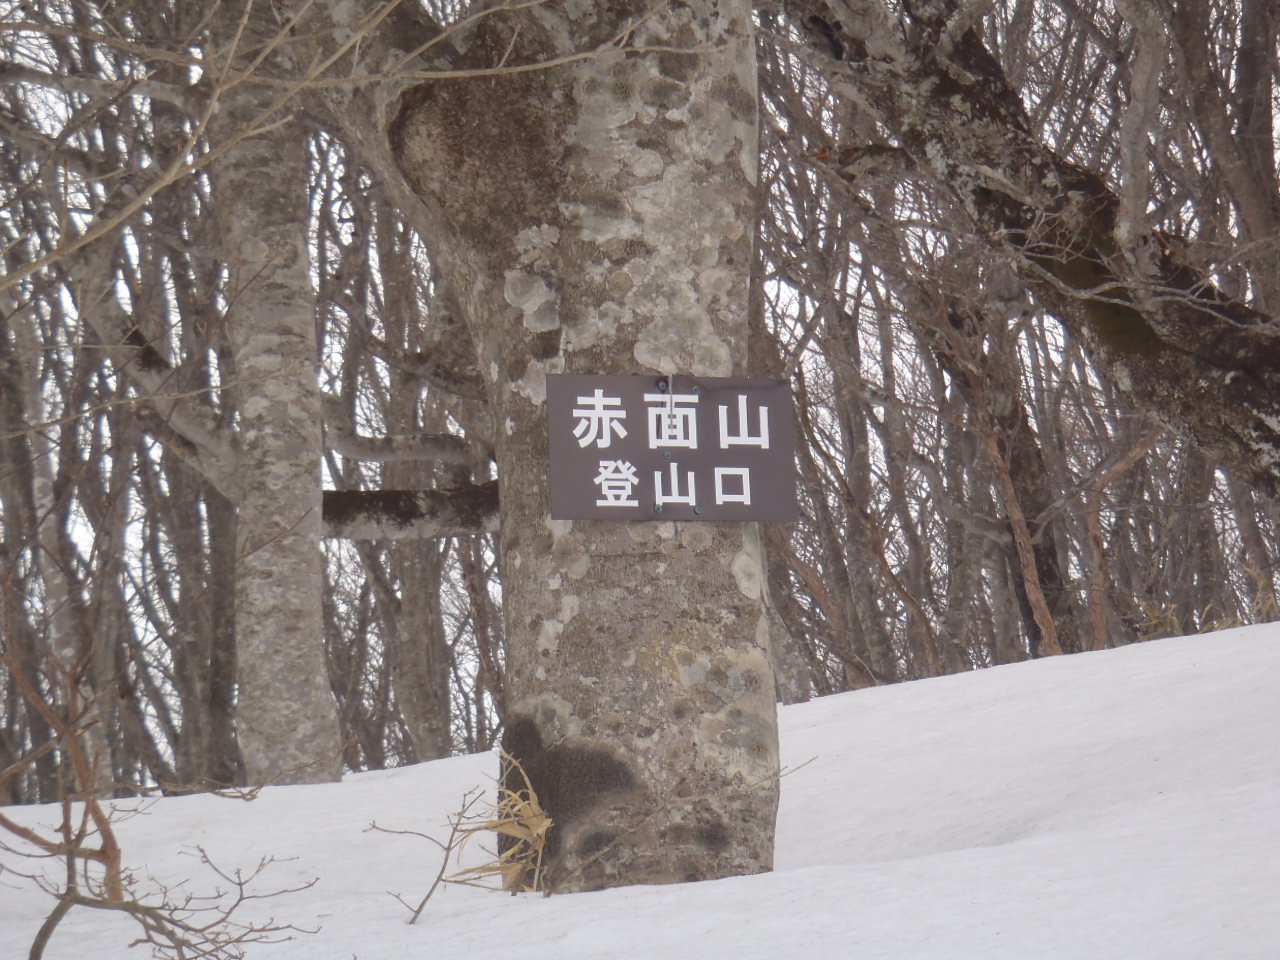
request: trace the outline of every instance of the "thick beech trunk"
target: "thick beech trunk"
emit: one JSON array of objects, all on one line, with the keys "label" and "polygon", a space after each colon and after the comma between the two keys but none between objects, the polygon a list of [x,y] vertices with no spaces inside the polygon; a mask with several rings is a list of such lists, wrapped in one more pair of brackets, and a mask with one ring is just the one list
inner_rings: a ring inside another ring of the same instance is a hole
[{"label": "thick beech trunk", "polygon": [[[545,376],[555,372],[722,376],[745,373],[756,151],[756,94],[750,5],[701,0],[652,12],[648,4],[545,4],[516,18],[485,19],[457,67],[530,62],[605,45],[598,54],[571,67],[429,83],[407,91],[390,135],[399,164],[439,221],[432,252],[446,268],[473,334],[498,424],[504,599],[508,643],[506,748],[523,764],[555,825],[549,843],[548,883],[560,890],[704,879],[769,869],[777,791],[777,739],[759,539],[754,524],[561,522],[549,518]],[[631,42],[677,49],[637,55],[607,45],[629,22],[642,23]]]}]

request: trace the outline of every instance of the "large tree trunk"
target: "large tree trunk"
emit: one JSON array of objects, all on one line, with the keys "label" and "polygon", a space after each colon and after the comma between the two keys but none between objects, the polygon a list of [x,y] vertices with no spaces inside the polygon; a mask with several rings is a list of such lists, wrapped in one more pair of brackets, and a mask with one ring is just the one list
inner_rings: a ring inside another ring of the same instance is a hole
[{"label": "large tree trunk", "polygon": [[[501,486],[504,605],[509,644],[506,749],[522,764],[555,824],[548,848],[547,882],[557,890],[702,879],[762,871],[771,867],[778,753],[760,546],[754,524],[561,522],[549,518],[545,375],[556,372],[720,376],[745,373],[756,151],[756,96],[750,5],[699,0],[651,15],[648,4],[540,6],[524,15],[486,18],[456,67],[529,62],[603,46],[599,53],[570,67],[434,82],[407,91],[390,135],[400,166],[439,220],[432,252],[447,269],[475,339],[496,415]],[[632,42],[669,48],[638,56],[606,45],[631,21],[642,23]]]}]

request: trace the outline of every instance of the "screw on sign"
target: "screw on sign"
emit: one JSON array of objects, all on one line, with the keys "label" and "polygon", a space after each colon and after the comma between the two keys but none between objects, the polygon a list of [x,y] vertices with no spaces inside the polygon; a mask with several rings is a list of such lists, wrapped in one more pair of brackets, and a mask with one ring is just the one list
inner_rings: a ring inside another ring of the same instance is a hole
[{"label": "screw on sign", "polygon": [[547,381],[550,452],[551,516],[558,519],[689,520],[796,520],[798,515],[795,485],[793,410],[788,383],[771,379],[590,375],[549,375]]}]

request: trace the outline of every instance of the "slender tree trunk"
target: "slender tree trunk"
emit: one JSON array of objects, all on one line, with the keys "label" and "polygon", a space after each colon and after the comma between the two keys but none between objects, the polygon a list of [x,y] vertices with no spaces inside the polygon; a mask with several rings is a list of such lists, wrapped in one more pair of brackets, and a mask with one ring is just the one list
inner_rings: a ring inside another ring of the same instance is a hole
[{"label": "slender tree trunk", "polygon": [[508,641],[506,747],[522,764],[555,824],[548,849],[548,882],[560,890],[704,879],[769,869],[777,795],[777,738],[759,538],[755,526],[732,523],[573,523],[548,517],[545,375],[556,372],[717,376],[745,373],[756,154],[756,94],[750,5],[697,1],[654,11],[648,4],[583,5],[575,15],[552,2],[525,16],[485,20],[458,67],[526,62],[607,44],[631,23],[641,24],[632,41],[681,49],[637,56],[610,49],[569,68],[426,84],[407,92],[391,136],[401,167],[442,221],[434,254],[445,263],[473,333],[496,415],[501,486],[504,605]]},{"label": "slender tree trunk", "polygon": [[[322,612],[323,570],[318,545],[321,517],[321,441],[314,308],[306,250],[307,197],[305,137],[294,124],[281,124],[243,140],[213,167],[213,176],[230,276],[228,331],[235,358],[242,484],[237,516],[238,552],[236,559],[237,726],[247,779],[252,783],[325,782],[340,776],[338,725],[324,659]],[[240,85],[221,104],[211,129],[216,142],[244,134],[276,96],[271,87]],[[262,11],[255,11],[241,49],[251,48]],[[275,20],[263,26],[267,38],[276,30]]]}]

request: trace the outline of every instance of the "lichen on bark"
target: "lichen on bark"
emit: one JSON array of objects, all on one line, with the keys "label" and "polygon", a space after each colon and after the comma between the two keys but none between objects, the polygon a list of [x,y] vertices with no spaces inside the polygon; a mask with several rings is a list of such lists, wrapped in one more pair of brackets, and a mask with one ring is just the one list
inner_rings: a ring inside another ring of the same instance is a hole
[{"label": "lichen on bark", "polygon": [[759,591],[740,586],[762,582],[756,532],[728,522],[686,527],[670,523],[573,523],[549,518],[545,376],[554,372],[725,375],[745,373],[756,148],[755,81],[750,4],[700,0],[653,11],[649,4],[543,4],[535,10],[486,18],[459,66],[525,63],[598,47],[635,23],[631,51],[607,45],[570,67],[421,85],[406,94],[389,135],[404,173],[444,225],[431,248],[451,278],[475,341],[498,425],[503,590],[508,642],[506,748],[524,765],[555,824],[547,873],[549,886],[563,891],[646,882],[678,882],[768,870],[777,800],[777,739],[767,622]]},{"label": "lichen on bark", "polygon": [[[248,780],[255,784],[332,781],[341,777],[340,734],[325,662],[321,605],[323,574],[319,545],[322,497],[319,472],[321,441],[314,307],[306,255],[307,188],[303,178],[267,176],[269,169],[306,169],[305,144],[296,129],[282,124],[246,137],[273,99],[270,89],[243,85],[222,102],[209,131],[220,143],[241,140],[211,167],[219,202],[221,235],[228,259],[231,308],[225,320],[235,358],[239,475],[245,478],[237,504],[236,609],[237,698],[236,725]],[[278,25],[250,15],[245,23],[250,36],[272,36]]]}]

